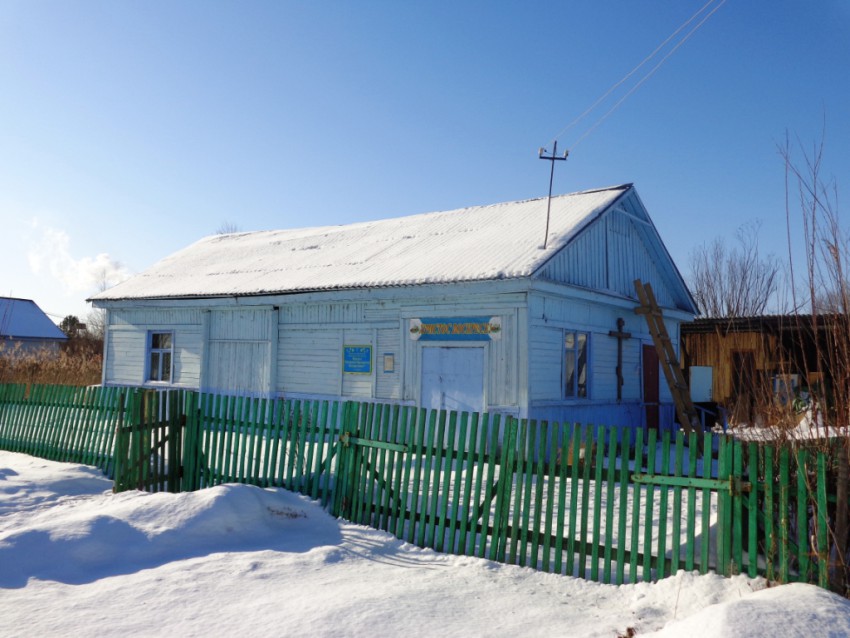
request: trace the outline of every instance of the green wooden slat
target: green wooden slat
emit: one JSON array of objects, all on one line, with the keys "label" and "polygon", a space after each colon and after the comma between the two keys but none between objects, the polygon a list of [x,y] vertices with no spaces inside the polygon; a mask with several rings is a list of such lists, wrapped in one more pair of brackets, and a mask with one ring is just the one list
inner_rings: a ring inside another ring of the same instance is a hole
[{"label": "green wooden slat", "polygon": [[[666,543],[668,539],[667,526],[669,493],[669,489],[666,485],[660,489],[659,500],[659,510],[660,510],[658,531],[656,565],[656,573],[658,579],[662,579],[669,575],[666,569]],[[670,449],[670,432],[666,431],[662,433],[662,442],[661,465],[660,472],[662,475],[669,476]]]},{"label": "green wooden slat", "polygon": [[[701,540],[700,563],[700,573],[705,574],[709,571],[710,551],[710,535],[711,491],[708,489],[702,489],[702,504],[700,536]],[[711,477],[712,463],[712,452],[715,439],[709,432],[705,432],[703,437],[702,458],[702,478]]]},{"label": "green wooden slat", "polygon": [[233,457],[234,430],[236,427],[236,397],[226,396],[223,399],[224,413],[223,411],[222,450],[223,455],[221,469],[221,483],[232,482],[231,466]]},{"label": "green wooden slat", "polygon": [[544,538],[543,547],[542,570],[546,572],[551,572],[551,561],[553,524],[555,512],[555,489],[558,482],[560,465],[557,453],[559,446],[559,438],[563,427],[557,423],[552,423],[550,427],[547,423],[548,434],[545,447],[549,455],[548,470],[546,474],[546,503],[544,527],[543,532]]},{"label": "green wooden slat", "polygon": [[[733,575],[742,572],[743,558],[743,523],[744,519],[743,512],[743,495],[734,492],[732,496],[733,508],[732,512],[733,518],[733,553],[732,557],[733,563]],[[743,476],[743,444],[739,441],[733,442],[733,469],[734,477],[738,478]]]},{"label": "green wooden slat", "polygon": [[[381,501],[383,492],[382,477],[384,469],[382,461],[382,457],[386,454],[386,450],[376,447],[361,450],[359,445],[358,447],[363,454],[364,459],[368,457],[364,470],[364,477],[363,488],[366,493],[365,510],[365,520],[368,525],[380,530],[381,510]],[[369,404],[370,420],[370,432],[367,436],[373,439],[379,439],[384,436],[383,432],[384,424],[386,420],[387,406],[380,404]]]},{"label": "green wooden slat", "polygon": [[599,582],[599,560],[601,537],[601,529],[603,481],[603,476],[605,456],[605,445],[607,430],[603,425],[597,429],[596,439],[597,443],[594,478],[593,517],[592,531],[591,564],[591,574],[590,579]]},{"label": "green wooden slat", "polygon": [[340,451],[340,447],[338,443],[333,443],[335,435],[337,431],[339,414],[339,401],[331,401],[330,417],[327,423],[327,444],[329,451],[328,455],[324,462],[324,479],[322,487],[322,503],[327,507],[332,498],[332,487],[336,478],[340,476],[339,465],[341,455]]},{"label": "green wooden slat", "polygon": [[[527,419],[521,419],[519,423],[519,435],[515,467],[515,481],[511,481],[511,495],[504,501],[506,505],[512,504],[513,510],[513,518],[510,533],[510,549],[507,555],[507,563],[516,564],[523,503],[524,482],[528,455],[527,451],[529,431]],[[500,475],[502,470],[509,472],[514,464],[507,468],[500,468]]]},{"label": "green wooden slat", "polygon": [[797,512],[797,559],[799,567],[799,582],[809,582],[810,566],[808,532],[809,528],[808,505],[808,487],[806,481],[808,458],[807,450],[801,449],[797,451],[797,492],[796,496]]},{"label": "green wooden slat", "polygon": [[426,432],[428,428],[426,409],[418,408],[413,411],[412,417],[415,421],[415,431],[413,455],[410,460],[412,477],[411,499],[410,510],[411,514],[408,529],[408,542],[422,546],[418,540],[419,534],[423,527],[421,517],[420,494],[421,478],[424,472],[424,452]]},{"label": "green wooden slat", "polygon": [[535,479],[535,461],[534,457],[540,432],[537,420],[531,420],[529,424],[529,436],[526,452],[526,466],[522,512],[520,527],[520,565],[528,566],[528,547],[530,528],[530,517],[532,510],[532,489]]},{"label": "green wooden slat", "polygon": [[[391,485],[392,475],[392,471],[390,464],[392,457],[392,451],[385,449],[378,449],[378,464],[376,469],[378,477],[382,478],[386,483],[385,488],[378,484],[380,498],[376,502],[376,511],[377,529],[386,530],[388,526],[390,494],[389,485]],[[389,442],[391,441],[389,432],[392,413],[392,406],[385,405],[383,411],[380,422],[380,434],[381,440]]]},{"label": "green wooden slat", "polygon": [[246,484],[254,483],[252,479],[254,442],[256,435],[254,426],[256,419],[257,403],[258,399],[254,397],[245,397],[242,414],[240,421],[240,452],[239,475],[239,483]]},{"label": "green wooden slat", "polygon": [[[653,484],[647,483],[645,491],[645,505],[643,539],[643,556],[644,560],[642,573],[644,581],[649,582],[653,577],[652,571],[653,567],[652,554],[653,518],[653,512],[655,496],[655,490]],[[657,430],[651,429],[648,434],[646,467],[648,476],[656,474],[657,444]]]},{"label": "green wooden slat", "polygon": [[569,524],[565,533],[568,539],[566,573],[569,577],[575,575],[576,568],[575,564],[577,523],[580,482],[579,481],[579,472],[582,461],[580,453],[583,438],[582,436],[583,430],[576,424],[570,444],[572,452],[571,474],[570,481],[570,507]]},{"label": "green wooden slat", "polygon": [[284,487],[289,490],[295,491],[295,481],[298,475],[297,468],[298,462],[299,432],[303,406],[301,401],[295,400],[291,402],[291,410],[288,416],[287,427],[286,462],[286,477],[284,483]]},{"label": "green wooden slat", "polygon": [[410,497],[409,499],[411,461],[415,430],[410,420],[411,407],[399,407],[397,413],[394,417],[395,440],[404,447],[405,451],[396,453],[395,468],[395,477],[393,486],[395,497],[393,526],[390,531],[399,539],[406,539],[405,524],[408,516],[413,514],[409,511]]},{"label": "green wooden slat", "polygon": [[[731,526],[729,500],[729,494],[724,491],[717,491],[717,513],[718,527],[716,545],[717,558],[716,563],[716,571],[722,575],[728,574],[729,560],[729,551],[726,547],[731,548]],[[727,461],[728,436],[719,437],[717,457],[718,471],[718,478],[724,481],[728,480],[730,473]]]},{"label": "green wooden slat", "polygon": [[576,431],[575,425],[571,423],[561,425],[559,429],[560,443],[559,447],[558,480],[558,500],[555,526],[556,532],[555,549],[554,572],[561,574],[563,565],[564,539],[565,534],[569,534],[569,530],[564,528],[566,517],[566,501],[567,483],[568,451]]},{"label": "green wooden slat", "polygon": [[616,555],[616,577],[615,584],[619,585],[624,583],[625,579],[626,553],[627,535],[626,537],[629,494],[629,463],[631,455],[630,440],[630,432],[623,430],[620,460],[619,501],[617,550]]},{"label": "green wooden slat", "polygon": [[762,450],[764,455],[764,503],[765,525],[765,539],[764,552],[766,568],[765,575],[768,580],[776,580],[775,572],[777,548],[776,530],[774,524],[775,500],[774,469],[775,459],[773,446],[764,446]]},{"label": "green wooden slat", "polygon": [[[374,528],[381,529],[382,510],[381,509],[382,497],[385,492],[382,488],[381,481],[385,470],[384,461],[386,454],[386,450],[376,446],[369,449],[370,461],[366,469],[368,474],[365,487],[368,491],[367,508],[367,519]],[[371,433],[368,437],[377,440],[386,440],[385,429],[388,411],[388,406],[381,404],[370,404],[372,417],[371,422]]]},{"label": "green wooden slat", "polygon": [[[630,554],[629,563],[629,582],[633,584],[638,582],[638,555],[640,536],[641,489],[641,485],[635,484],[632,488],[632,513],[631,536]],[[639,471],[642,469],[643,461],[643,452],[644,448],[643,444],[644,432],[643,428],[639,428],[636,433],[635,450],[634,470]]]},{"label": "green wooden slat", "polygon": [[[829,585],[829,572],[828,513],[826,457],[824,451],[817,451],[817,473],[816,478],[817,508],[816,512],[817,538],[817,555],[818,559],[817,566],[818,585],[826,589]],[[844,450],[839,450],[838,454],[843,454]]]},{"label": "green wooden slat", "polygon": [[604,525],[602,567],[603,571],[602,582],[611,584],[612,567],[611,563],[614,546],[613,529],[615,498],[616,472],[616,465],[618,448],[617,433],[616,428],[608,427],[608,454],[605,483],[606,487],[606,501],[604,511]]},{"label": "green wooden slat", "polygon": [[[473,490],[473,509],[470,518],[471,522],[466,554],[472,556],[484,556],[488,538],[487,524],[482,524],[480,534],[477,529],[479,519],[483,519],[485,512],[489,512],[490,501],[484,501],[484,508],[478,504],[483,502],[484,494],[489,494],[491,486],[487,482],[485,478],[486,471],[487,437],[490,430],[490,424],[489,415],[485,413],[480,418],[479,440],[477,452],[475,483]],[[489,458],[493,458],[495,454],[491,453]]]},{"label": "green wooden slat", "polygon": [[330,429],[328,425],[329,402],[325,400],[321,402],[315,429],[313,452],[314,457],[312,467],[310,490],[310,497],[315,500],[319,500],[322,482],[328,477],[323,473],[324,461],[324,457],[330,452]]},{"label": "green wooden slat", "polygon": [[[369,497],[369,504],[371,504],[371,494],[366,494],[366,485],[364,477],[366,473],[366,466],[370,460],[368,455],[371,450],[357,445],[350,445],[354,453],[353,459],[354,469],[353,498],[353,513],[351,519],[356,522],[365,524],[367,505],[366,498]],[[374,407],[368,404],[359,404],[358,409],[358,426],[357,435],[366,438],[372,438],[371,431]]]},{"label": "green wooden slat", "polygon": [[[515,418],[508,416],[506,420],[506,424],[499,461],[499,474],[497,488],[497,494],[493,525],[494,530],[491,542],[489,559],[505,562],[507,554],[508,536],[510,509],[514,491],[514,486],[518,481],[518,475],[515,470],[515,462],[518,452],[519,421]],[[490,461],[488,468],[488,483],[493,484],[494,468],[500,421],[500,415],[493,415],[493,430],[491,434]],[[486,530],[489,513],[489,508],[484,510],[484,529]]]},{"label": "green wooden slat", "polygon": [[590,483],[591,469],[593,462],[593,433],[594,427],[590,424],[585,431],[585,455],[582,463],[581,500],[581,515],[580,534],[578,539],[579,543],[578,576],[582,578],[586,578],[587,566],[587,543],[589,524],[588,518],[590,513]]},{"label": "green wooden slat", "polygon": [[433,459],[433,467],[431,493],[431,499],[429,505],[429,515],[426,533],[426,540],[427,546],[433,549],[436,545],[437,519],[439,512],[440,500],[442,496],[441,484],[443,456],[446,435],[447,415],[446,410],[440,410],[438,417],[438,424],[435,449]]},{"label": "green wooden slat", "polygon": [[238,464],[239,472],[236,480],[240,483],[247,483],[249,478],[249,472],[251,468],[251,424],[253,420],[253,410],[256,399],[249,397],[239,397],[241,403],[239,413],[239,422],[236,430],[239,436],[239,444],[237,448],[239,451]]},{"label": "green wooden slat", "polygon": [[254,485],[261,485],[262,477],[261,473],[262,463],[262,443],[265,439],[265,398],[255,397],[250,401],[251,409],[250,420],[248,426],[248,439],[245,478],[246,483]]},{"label": "green wooden slat", "polygon": [[277,431],[278,425],[276,419],[279,400],[275,399],[269,399],[266,411],[266,418],[264,430],[264,441],[262,465],[262,475],[263,479],[261,485],[267,487],[274,484],[274,472],[277,448],[278,443],[277,436]]},{"label": "green wooden slat", "polygon": [[[459,515],[461,523],[458,540],[457,554],[471,555],[472,551],[467,550],[468,540],[470,535],[468,521],[473,504],[477,502],[477,494],[473,503],[473,484],[475,479],[476,457],[476,446],[478,434],[479,413],[470,414],[464,413],[461,420],[462,441],[464,441],[463,449],[468,450],[462,466],[465,470],[464,483]],[[474,528],[470,536],[475,536]]]},{"label": "green wooden slat", "polygon": [[469,474],[467,470],[467,451],[468,447],[466,441],[469,414],[465,411],[459,415],[459,424],[457,430],[457,438],[450,434],[450,443],[458,452],[453,469],[452,462],[449,462],[449,469],[453,472],[454,479],[451,500],[448,546],[448,553],[460,553],[456,547],[457,535],[460,525],[465,525],[466,515],[461,502],[461,492],[462,484]]},{"label": "green wooden slat", "polygon": [[531,529],[532,538],[530,558],[527,563],[534,569],[539,569],[539,545],[542,522],[544,486],[546,482],[545,469],[549,428],[547,421],[541,421],[538,425],[536,434],[538,443],[537,448],[535,487],[533,521]]},{"label": "green wooden slat", "polygon": [[[689,487],[687,493],[687,510],[686,514],[687,524],[686,528],[685,565],[685,571],[693,571],[695,566],[696,524],[696,489],[693,487]],[[694,478],[696,475],[698,452],[698,440],[696,432],[691,432],[688,437],[688,459],[687,478]],[[704,543],[708,539],[703,539]]]},{"label": "green wooden slat", "polygon": [[[398,538],[403,538],[403,523],[406,513],[406,484],[403,492],[403,477],[406,466],[405,460],[406,452],[397,450],[393,452],[388,470],[389,474],[392,478],[390,501],[390,510],[387,530],[392,533]],[[392,409],[390,437],[392,441],[403,445],[406,451],[407,437],[406,424],[404,418],[404,410],[395,404]]]},{"label": "green wooden slat", "polygon": [[790,473],[790,449],[786,446],[781,446],[779,454],[779,535],[780,539],[779,552],[779,581],[788,584],[790,575],[791,550],[790,545],[790,492],[791,488]]},{"label": "green wooden slat", "polygon": [[[279,454],[275,485],[285,488],[289,469],[289,456],[291,433],[291,413],[293,408],[293,404],[292,400],[283,400],[278,407],[278,422],[280,443],[279,444]],[[346,402],[346,409],[350,411],[353,408]],[[355,418],[349,415],[346,418],[350,419]]]},{"label": "green wooden slat", "polygon": [[[674,487],[673,500],[673,509],[671,543],[671,565],[670,572],[672,576],[678,572],[680,563],[681,541],[682,487]],[[675,443],[674,464],[673,473],[675,477],[681,477],[684,466],[684,434],[681,430],[676,433]]]},{"label": "green wooden slat", "polygon": [[428,528],[430,524],[428,518],[429,498],[431,487],[432,450],[434,449],[434,443],[436,434],[438,411],[433,409],[429,411],[427,419],[426,442],[424,453],[422,479],[421,478],[420,498],[421,504],[418,524],[419,528],[417,535],[417,545],[421,547],[426,547],[426,541]]},{"label": "green wooden slat", "polygon": [[[352,522],[362,522],[362,506],[364,495],[362,491],[363,456],[363,448],[349,444],[350,488],[350,513],[346,515]],[[366,404],[352,403],[352,418],[356,424],[352,433],[359,436],[367,433],[366,427],[368,414]]]},{"label": "green wooden slat", "polygon": [[758,574],[758,459],[758,445],[752,441],[748,446],[748,458],[747,467],[748,481],[752,487],[747,497],[748,529],[747,547],[748,575],[754,579]]}]

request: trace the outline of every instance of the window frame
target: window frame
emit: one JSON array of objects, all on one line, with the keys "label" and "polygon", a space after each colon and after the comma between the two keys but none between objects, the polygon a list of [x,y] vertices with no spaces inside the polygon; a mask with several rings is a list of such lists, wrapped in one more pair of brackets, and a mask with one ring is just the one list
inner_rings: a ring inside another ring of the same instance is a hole
[{"label": "window frame", "polygon": [[[145,384],[172,384],[174,372],[174,330],[149,330],[147,334],[146,347],[145,372]],[[169,343],[168,347],[154,347],[155,337],[161,335],[167,335],[169,339]],[[167,378],[163,378],[163,361],[166,354],[168,355],[168,363]],[[155,354],[158,355],[158,363],[156,367],[156,376],[154,373],[153,358]]]},{"label": "window frame", "polygon": [[[591,333],[587,331],[575,329],[564,329],[562,335],[562,376],[561,391],[564,399],[574,401],[585,401],[591,399],[590,367]],[[579,381],[582,361],[585,380],[582,385]],[[568,338],[571,334],[573,338],[573,346],[568,348]],[[570,378],[569,367],[571,359],[573,370],[572,378]],[[579,347],[582,335],[584,339],[583,349]],[[571,379],[571,387],[569,392],[567,385]]]}]

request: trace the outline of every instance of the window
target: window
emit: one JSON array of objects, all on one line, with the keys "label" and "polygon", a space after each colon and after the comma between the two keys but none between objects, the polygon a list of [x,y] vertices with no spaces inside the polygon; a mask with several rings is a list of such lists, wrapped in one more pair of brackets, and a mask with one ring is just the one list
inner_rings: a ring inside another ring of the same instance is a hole
[{"label": "window", "polygon": [[148,369],[147,380],[158,382],[171,382],[172,372],[173,334],[170,332],[151,332],[149,335],[149,344]]},{"label": "window", "polygon": [[564,393],[566,398],[587,398],[588,394],[587,367],[588,359],[588,342],[589,338],[587,333],[566,331],[565,336],[565,354]]}]

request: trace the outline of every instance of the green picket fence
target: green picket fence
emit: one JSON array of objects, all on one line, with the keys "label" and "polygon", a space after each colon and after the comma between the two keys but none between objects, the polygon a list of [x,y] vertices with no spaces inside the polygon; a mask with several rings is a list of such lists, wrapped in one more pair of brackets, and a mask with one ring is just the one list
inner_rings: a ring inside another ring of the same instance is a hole
[{"label": "green picket fence", "polygon": [[108,477],[113,475],[112,460],[115,428],[121,417],[124,392],[121,388],[77,387],[42,385],[0,385],[0,449],[23,453],[56,461],[82,463],[99,467]]},{"label": "green picket fence", "polygon": [[334,515],[384,530],[415,545],[614,584],[655,580],[684,569],[707,573],[763,575],[783,582],[800,581],[828,585],[832,539],[828,527],[834,507],[835,470],[830,454],[737,441],[723,435],[685,436],[577,424],[537,422],[490,414],[468,414],[373,403],[246,398],[181,391],[154,392],[131,389],[0,386],[0,447],[59,460],[92,463],[115,477],[115,491],[130,489],[188,491],[231,482],[290,489],[322,502]]}]

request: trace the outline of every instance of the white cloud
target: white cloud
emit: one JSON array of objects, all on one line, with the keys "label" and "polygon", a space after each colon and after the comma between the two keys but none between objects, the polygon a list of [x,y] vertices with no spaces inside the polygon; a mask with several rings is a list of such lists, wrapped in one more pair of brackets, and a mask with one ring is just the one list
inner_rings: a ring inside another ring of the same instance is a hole
[{"label": "white cloud", "polygon": [[27,255],[31,271],[38,275],[44,274],[58,280],[66,288],[66,293],[93,292],[113,286],[128,278],[131,273],[118,261],[114,259],[107,253],[100,253],[93,257],[74,258],[70,249],[71,240],[68,234],[63,230],[43,225],[37,220],[33,220],[31,226],[34,232],[35,238],[31,240]]}]

